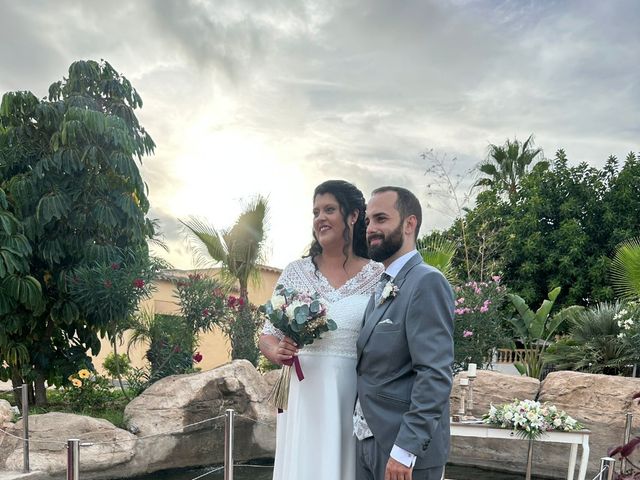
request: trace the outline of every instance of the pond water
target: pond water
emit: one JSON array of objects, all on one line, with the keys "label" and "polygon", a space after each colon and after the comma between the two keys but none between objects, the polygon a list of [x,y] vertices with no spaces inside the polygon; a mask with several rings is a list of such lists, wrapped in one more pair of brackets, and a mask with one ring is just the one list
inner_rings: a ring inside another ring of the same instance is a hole
[{"label": "pond water", "polygon": [[[491,471],[468,467],[454,466],[448,466],[446,469],[446,475],[447,479],[458,480],[522,480],[525,474],[511,474]],[[144,477],[137,477],[133,480],[192,480],[200,476],[202,480],[219,480],[224,478],[222,469],[215,471],[216,467],[202,469],[158,472]],[[236,466],[234,469],[234,480],[271,480],[272,473],[272,469],[270,465],[263,465],[258,464],[249,466]],[[542,480],[534,476],[533,480]]]}]

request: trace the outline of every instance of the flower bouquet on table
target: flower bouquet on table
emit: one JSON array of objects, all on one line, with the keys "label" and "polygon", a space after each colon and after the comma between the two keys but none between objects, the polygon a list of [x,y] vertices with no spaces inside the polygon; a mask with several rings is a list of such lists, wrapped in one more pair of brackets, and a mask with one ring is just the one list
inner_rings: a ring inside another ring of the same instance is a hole
[{"label": "flower bouquet on table", "polygon": [[520,401],[516,398],[513,402],[496,407],[491,404],[489,413],[483,415],[483,423],[511,429],[517,434],[527,439],[534,440],[548,431],[573,431],[582,430],[584,426],[564,412],[549,404],[542,404],[538,401],[526,400]]},{"label": "flower bouquet on table", "polygon": [[[286,288],[282,285],[277,285],[273,296],[270,301],[260,307],[261,311],[265,314],[274,327],[281,331],[284,335],[290,338],[301,348],[305,345],[311,344],[317,339],[321,338],[321,334],[328,331],[337,329],[336,323],[327,316],[328,305],[316,294],[309,294]],[[288,402],[289,385],[292,365],[295,369],[299,381],[305,379],[297,356],[286,362],[282,369],[281,374],[270,396],[270,401],[281,411],[286,409]]]}]

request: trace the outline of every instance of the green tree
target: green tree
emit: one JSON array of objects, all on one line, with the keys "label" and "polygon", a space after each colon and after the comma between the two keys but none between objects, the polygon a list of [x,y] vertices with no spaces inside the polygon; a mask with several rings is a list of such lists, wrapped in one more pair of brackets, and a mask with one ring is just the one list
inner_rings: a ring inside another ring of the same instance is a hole
[{"label": "green tree", "polygon": [[[548,290],[554,286],[562,286],[563,293],[558,302],[559,306],[579,304],[583,305],[612,299],[612,288],[607,285],[608,255],[610,248],[610,235],[613,225],[606,215],[608,208],[606,200],[608,188],[608,180],[605,172],[583,163],[573,167],[569,166],[565,153],[561,150],[557,153],[551,169],[534,169],[522,182],[504,230],[505,246],[502,252],[504,264],[504,279],[513,291],[517,292],[529,303],[539,303],[545,298]],[[622,208],[619,215],[625,215]]]},{"label": "green tree", "polygon": [[182,222],[203,258],[210,258],[222,265],[222,271],[225,276],[238,282],[241,302],[238,307],[238,312],[231,330],[230,339],[232,351],[232,358],[244,358],[257,365],[259,352],[256,341],[256,317],[249,303],[248,296],[248,284],[250,279],[259,280],[259,265],[264,255],[264,250],[267,208],[267,200],[259,196],[248,204],[230,229],[219,230],[201,221],[194,219]]},{"label": "green tree", "polygon": [[[524,143],[516,139],[512,140],[507,139],[503,145],[490,144],[488,157],[478,168],[480,172],[488,176],[479,180],[475,185],[487,186],[506,193],[509,199],[513,202],[521,179],[526,176],[531,165],[542,152],[541,148],[535,148],[533,138],[531,134]],[[547,162],[541,160],[539,163],[541,167],[548,165]]]},{"label": "green tree", "polygon": [[[148,256],[146,241],[155,235],[154,225],[146,217],[149,207],[146,190],[135,161],[154,151],[154,143],[135,117],[134,110],[142,106],[141,98],[127,79],[118,73],[107,62],[79,61],[70,65],[68,77],[50,85],[48,98],[39,100],[30,92],[10,92],[3,95],[0,113],[0,186],[7,195],[8,210],[17,220],[31,248],[28,269],[19,273],[21,283],[30,276],[34,278],[30,306],[15,305],[0,312],[0,325],[10,325],[5,342],[22,346],[28,353],[28,358],[21,357],[10,363],[10,375],[4,372],[3,378],[10,376],[15,384],[24,382],[34,385],[36,404],[46,403],[45,381],[54,384],[64,383],[69,375],[91,363],[86,351],[97,354],[100,348],[99,332],[104,327],[95,325],[93,318],[81,311],[70,291],[68,283],[70,273],[81,266],[95,263],[108,264],[117,258],[122,249],[130,249]],[[41,286],[44,306],[35,310],[38,282]]]}]

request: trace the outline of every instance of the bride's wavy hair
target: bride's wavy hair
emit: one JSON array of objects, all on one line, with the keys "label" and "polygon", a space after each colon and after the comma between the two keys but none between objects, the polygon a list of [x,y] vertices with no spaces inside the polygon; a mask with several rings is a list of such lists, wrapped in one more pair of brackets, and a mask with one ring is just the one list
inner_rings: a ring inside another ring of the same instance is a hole
[{"label": "bride's wavy hair", "polygon": [[[354,185],[348,182],[341,180],[329,180],[322,183],[315,188],[313,197],[314,201],[317,195],[332,194],[336,199],[339,205],[345,227],[343,233],[345,242],[344,251],[346,257],[349,250],[349,245],[351,245],[353,253],[360,257],[369,258],[366,240],[366,232],[365,215],[366,205],[364,197],[361,191]],[[313,241],[306,256],[310,256],[316,269],[315,257],[322,253],[322,247],[318,241],[314,230],[313,235]],[[348,219],[348,216],[356,210],[358,211],[358,217],[353,227],[353,239],[351,238]]]}]

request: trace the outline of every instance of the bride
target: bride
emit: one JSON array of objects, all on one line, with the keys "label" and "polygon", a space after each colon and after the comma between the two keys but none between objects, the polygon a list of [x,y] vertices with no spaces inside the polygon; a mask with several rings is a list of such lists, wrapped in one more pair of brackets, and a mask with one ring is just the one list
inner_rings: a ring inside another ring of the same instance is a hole
[{"label": "bride", "polygon": [[365,201],[361,191],[347,181],[329,180],[315,188],[313,200],[313,241],[307,257],[288,264],[277,283],[302,292],[319,293],[329,305],[328,316],[337,323],[338,329],[323,334],[321,339],[299,350],[292,340],[286,337],[269,322],[265,323],[260,340],[260,349],[269,360],[279,365],[298,354],[305,380],[299,381],[295,374],[291,375],[288,409],[278,415],[274,480],[353,480],[355,476],[355,441],[352,418],[356,394],[356,343],[366,306],[384,269],[382,265],[368,259],[365,235]]}]

